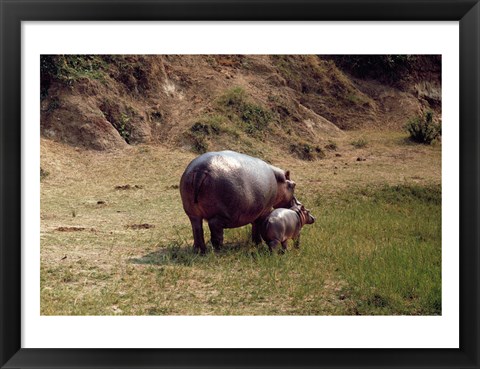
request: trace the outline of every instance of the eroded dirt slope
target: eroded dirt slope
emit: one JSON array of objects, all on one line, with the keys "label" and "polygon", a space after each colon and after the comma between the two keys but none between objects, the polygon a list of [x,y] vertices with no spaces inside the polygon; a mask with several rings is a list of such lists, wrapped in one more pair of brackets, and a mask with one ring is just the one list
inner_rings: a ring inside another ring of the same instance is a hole
[{"label": "eroded dirt slope", "polygon": [[308,55],[203,55],[133,56],[43,56],[42,61],[42,82],[41,129],[44,137],[79,147],[98,150],[120,149],[139,143],[156,143],[198,152],[227,147],[255,153],[252,148],[264,142],[282,147],[291,154],[308,151],[310,156],[322,156],[325,144],[339,136],[346,130],[371,129],[400,129],[409,118],[433,109],[438,120],[441,112],[440,62],[436,59],[418,56],[412,70],[402,71],[397,68],[395,76],[389,75],[389,68],[380,72],[370,69],[361,70],[349,68],[338,58]]}]

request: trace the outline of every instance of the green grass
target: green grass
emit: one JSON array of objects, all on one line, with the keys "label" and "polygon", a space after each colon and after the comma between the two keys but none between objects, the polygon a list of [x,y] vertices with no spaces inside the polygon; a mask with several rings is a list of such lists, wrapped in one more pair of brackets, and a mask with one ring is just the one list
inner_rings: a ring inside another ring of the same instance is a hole
[{"label": "green grass", "polygon": [[[215,254],[210,246],[206,256],[199,256],[191,250],[191,230],[187,224],[172,227],[165,240],[156,228],[133,232],[122,230],[112,235],[87,230],[80,232],[54,232],[43,238],[43,242],[57,248],[66,247],[79,251],[78,257],[66,250],[67,259],[42,264],[41,277],[42,299],[42,314],[91,315],[203,315],[407,315],[428,315],[441,314],[441,191],[439,186],[385,186],[380,188],[370,187],[351,190],[335,197],[317,196],[300,198],[317,218],[317,223],[303,227],[299,251],[291,247],[285,255],[270,254],[265,244],[258,247],[249,243],[250,227],[225,230],[225,248]],[[162,199],[157,203],[143,204],[145,217],[137,222],[147,222],[150,209],[161,205]],[[125,204],[135,193],[122,193]],[[108,257],[99,263],[100,255]],[[207,240],[209,227],[204,227]],[[108,212],[108,207],[97,210]],[[93,258],[85,257],[93,252]]]},{"label": "green grass", "polygon": [[426,315],[441,314],[441,190],[439,186],[426,187],[410,186],[393,186],[377,189],[366,189],[342,197],[334,201],[320,197],[315,201],[324,210],[321,216],[323,221],[315,236],[322,257],[330,261],[346,284],[345,294],[351,302],[349,313],[366,315],[375,314]]}]

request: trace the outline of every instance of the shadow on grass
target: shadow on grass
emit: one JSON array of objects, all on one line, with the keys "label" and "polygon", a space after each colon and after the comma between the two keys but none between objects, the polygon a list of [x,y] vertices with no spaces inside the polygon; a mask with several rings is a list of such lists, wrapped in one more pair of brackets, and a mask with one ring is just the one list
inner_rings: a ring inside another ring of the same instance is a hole
[{"label": "shadow on grass", "polygon": [[205,255],[201,255],[193,250],[193,246],[185,244],[172,243],[164,247],[160,247],[157,251],[151,252],[141,257],[129,259],[129,263],[148,265],[178,265],[191,266],[198,263],[203,263],[212,258],[219,258],[235,256],[235,257],[246,256],[254,258],[260,255],[270,254],[265,244],[255,246],[250,241],[226,242],[219,251],[214,251],[210,244],[207,244],[207,251]]}]

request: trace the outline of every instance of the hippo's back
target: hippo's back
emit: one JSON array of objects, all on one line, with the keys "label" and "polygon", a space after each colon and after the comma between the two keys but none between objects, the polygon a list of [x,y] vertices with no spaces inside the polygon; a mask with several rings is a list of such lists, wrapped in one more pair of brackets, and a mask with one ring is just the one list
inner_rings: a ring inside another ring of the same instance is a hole
[{"label": "hippo's back", "polygon": [[277,183],[274,171],[270,165],[259,159],[231,151],[223,151],[219,152],[209,152],[198,157],[189,164],[181,178],[180,189],[183,205],[187,215],[201,217],[207,219],[216,216],[223,217],[228,227],[235,227],[249,223],[256,219],[261,213],[265,212],[265,208],[271,208],[276,195]]}]

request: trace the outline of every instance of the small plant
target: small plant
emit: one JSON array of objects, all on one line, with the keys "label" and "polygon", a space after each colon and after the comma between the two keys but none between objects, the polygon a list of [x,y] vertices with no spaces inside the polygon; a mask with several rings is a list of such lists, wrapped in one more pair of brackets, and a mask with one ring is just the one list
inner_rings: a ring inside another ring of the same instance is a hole
[{"label": "small plant", "polygon": [[427,111],[423,117],[417,117],[413,118],[407,123],[405,127],[409,134],[412,141],[424,144],[430,144],[436,140],[441,136],[441,125],[433,122],[433,114],[431,111]]},{"label": "small plant", "polygon": [[197,153],[204,153],[208,150],[208,146],[207,137],[213,135],[220,135],[221,131],[220,125],[217,121],[213,119],[209,121],[206,119],[195,123],[190,127],[189,131],[185,132],[185,135],[192,145],[192,150]]},{"label": "small plant", "polygon": [[202,154],[208,151],[208,142],[207,142],[205,134],[200,133],[196,132],[192,132],[191,130],[186,132],[185,131],[184,135],[191,144],[191,148],[193,152],[197,153]]},{"label": "small plant", "polygon": [[194,151],[200,154],[207,152],[208,148],[208,144],[204,138],[200,138],[195,136],[193,136],[193,147]]},{"label": "small plant", "polygon": [[42,180],[49,176],[50,173],[42,168],[40,168],[40,180]]},{"label": "small plant", "polygon": [[353,146],[357,149],[363,148],[367,146],[368,143],[366,139],[362,138],[360,138],[360,139],[352,141],[351,144]]},{"label": "small plant", "polygon": [[333,141],[329,141],[329,142],[326,146],[325,144],[325,149],[329,150],[330,151],[336,151],[338,147],[338,145]]},{"label": "small plant", "polygon": [[190,129],[190,131],[195,134],[202,135],[206,135],[217,134],[217,136],[220,132],[220,128],[217,124],[213,123],[209,124],[208,123],[196,122]]},{"label": "small plant", "polygon": [[128,143],[129,143],[130,137],[130,133],[127,127],[127,125],[130,119],[126,114],[122,113],[119,126],[118,131],[123,139]]},{"label": "small plant", "polygon": [[242,87],[234,87],[226,92],[224,95],[220,97],[219,102],[220,104],[229,107],[227,106],[231,106],[233,107],[242,105],[246,101],[247,95],[245,91]]},{"label": "small plant", "polygon": [[258,131],[262,131],[267,128],[268,124],[271,119],[271,113],[259,106],[254,104],[245,104],[241,115],[242,121],[245,125],[244,129],[246,133],[250,134],[254,134]]},{"label": "small plant", "polygon": [[318,146],[314,147],[308,144],[302,143],[298,144],[290,144],[290,152],[295,155],[299,158],[303,160],[311,161],[325,157],[325,152]]}]

